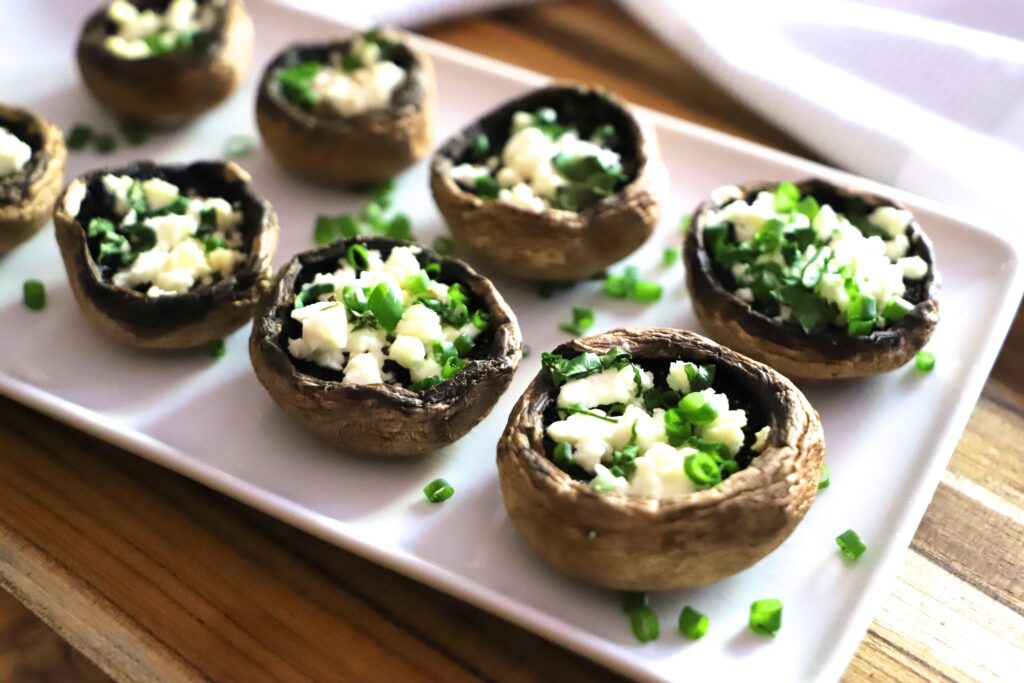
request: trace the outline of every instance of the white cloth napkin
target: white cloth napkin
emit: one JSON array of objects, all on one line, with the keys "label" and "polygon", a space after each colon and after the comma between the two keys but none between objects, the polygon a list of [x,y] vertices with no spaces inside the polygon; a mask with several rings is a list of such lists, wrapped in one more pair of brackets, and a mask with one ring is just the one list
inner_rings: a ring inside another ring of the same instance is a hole
[{"label": "white cloth napkin", "polygon": [[[960,208],[1024,234],[1024,211],[1018,208],[1024,185],[1024,0],[658,0],[619,0],[621,4],[664,42],[693,61],[720,85],[832,162],[853,171]],[[335,4],[339,17],[412,25],[468,11],[479,11],[530,0],[378,0],[369,3],[346,1]]]}]

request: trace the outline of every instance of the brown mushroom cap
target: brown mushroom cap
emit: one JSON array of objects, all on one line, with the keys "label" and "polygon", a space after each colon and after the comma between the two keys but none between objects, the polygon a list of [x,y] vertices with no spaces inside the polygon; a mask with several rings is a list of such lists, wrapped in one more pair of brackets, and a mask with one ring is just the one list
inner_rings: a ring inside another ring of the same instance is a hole
[{"label": "brown mushroom cap", "polygon": [[[211,13],[208,33],[191,49],[135,60],[122,59],[106,50],[104,43],[111,25],[107,18],[105,6],[87,19],[79,39],[77,50],[78,65],[85,84],[100,103],[120,117],[160,127],[173,127],[183,125],[218,105],[237,89],[247,73],[251,59],[254,35],[253,23],[241,0],[199,0],[200,13]],[[168,4],[168,0],[133,0],[133,4],[162,11]]]},{"label": "brown mushroom cap", "polygon": [[[436,202],[457,241],[481,260],[511,276],[534,280],[571,281],[588,278],[636,250],[651,234],[661,214],[658,197],[667,185],[667,176],[652,128],[636,119],[629,105],[607,91],[581,85],[556,85],[542,88],[503,104],[451,138],[437,151],[431,166],[431,188]],[[554,209],[539,213],[526,210],[503,201],[486,201],[460,187],[451,177],[451,168],[466,160],[478,134],[487,133],[493,148],[500,151],[508,140],[511,118],[516,111],[534,111],[541,107],[553,107],[561,120],[576,123],[584,137],[600,124],[612,123],[621,139],[622,168],[630,180],[615,193],[577,213]]]},{"label": "brown mushroom cap", "polygon": [[350,117],[318,115],[291,104],[283,95],[276,78],[279,69],[308,61],[326,62],[331,53],[346,49],[355,38],[342,41],[292,45],[277,55],[265,69],[258,91],[256,106],[257,122],[265,143],[278,162],[298,176],[316,183],[338,186],[380,182],[391,178],[424,156],[432,144],[432,124],[436,107],[436,86],[432,62],[426,54],[413,47],[408,34],[390,28],[381,30],[382,35],[395,43],[394,53],[388,57],[407,72],[406,81],[394,92],[390,108],[370,110]]},{"label": "brown mushroom cap", "polygon": [[282,409],[310,431],[339,449],[354,453],[377,456],[418,455],[444,447],[461,438],[489,413],[508,386],[521,358],[522,341],[516,317],[492,283],[459,259],[444,257],[424,248],[418,256],[422,265],[440,261],[441,273],[435,278],[446,283],[461,283],[490,317],[490,327],[479,336],[464,371],[428,390],[417,393],[396,384],[342,385],[341,374],[294,358],[287,352],[290,316],[298,290],[317,273],[336,271],[349,246],[355,243],[384,252],[409,243],[387,238],[356,238],[299,254],[281,269],[270,291],[262,298],[250,338],[250,356],[259,380]]},{"label": "brown mushroom cap", "polygon": [[744,394],[751,411],[762,416],[771,429],[766,448],[745,467],[713,488],[678,497],[660,500],[594,492],[588,483],[575,480],[551,461],[545,442],[545,413],[557,397],[557,390],[544,370],[537,375],[513,410],[498,446],[497,462],[503,499],[515,528],[535,551],[567,574],[601,586],[624,590],[667,590],[713,582],[739,572],[768,554],[788,537],[815,499],[824,452],[824,437],[818,415],[801,392],[781,374],[694,333],[664,328],[627,328],[566,343],[554,351],[569,357],[588,351],[600,353],[619,345],[632,353],[636,362],[683,360],[716,364],[716,383],[727,382],[731,394]]},{"label": "brown mushroom cap", "polygon": [[[713,338],[769,365],[791,378],[833,379],[865,376],[894,370],[909,361],[929,340],[939,317],[938,293],[940,278],[935,268],[931,243],[916,220],[912,220],[907,229],[910,246],[908,255],[918,255],[930,265],[928,275],[921,281],[908,284],[907,299],[915,305],[903,320],[868,335],[850,336],[843,330],[832,328],[809,336],[798,325],[784,322],[758,311],[735,295],[724,282],[731,283],[731,274],[713,262],[704,245],[704,233],[708,211],[719,209],[737,199],[752,199],[759,191],[773,191],[777,182],[757,182],[738,187],[719,188],[694,211],[690,228],[683,242],[688,286],[697,317]],[[796,183],[802,195],[814,196],[821,205],[828,204],[839,212],[869,211],[878,206],[905,207],[891,199],[815,179]]]},{"label": "brown mushroom cap", "polygon": [[[58,201],[54,215],[58,241],[73,293],[86,316],[101,330],[122,343],[142,348],[177,349],[194,347],[225,336],[249,320],[260,297],[270,285],[273,255],[277,245],[278,218],[270,204],[252,191],[248,174],[233,162],[200,162],[179,166],[139,162],[122,168],[94,170],[71,181]],[[97,216],[108,216],[111,210],[109,197],[103,188],[102,177],[109,173],[143,179],[158,177],[202,196],[223,198],[240,204],[243,220],[240,226],[246,258],[231,275],[208,285],[197,285],[184,294],[149,297],[144,292],[117,286],[105,279],[90,250],[86,230],[89,220]]]},{"label": "brown mushroom cap", "polygon": [[32,148],[32,156],[27,165],[20,171],[0,179],[0,255],[5,253],[28,239],[50,220],[55,202],[62,186],[66,157],[66,150],[61,130],[45,119],[30,112],[0,103],[0,124]]}]

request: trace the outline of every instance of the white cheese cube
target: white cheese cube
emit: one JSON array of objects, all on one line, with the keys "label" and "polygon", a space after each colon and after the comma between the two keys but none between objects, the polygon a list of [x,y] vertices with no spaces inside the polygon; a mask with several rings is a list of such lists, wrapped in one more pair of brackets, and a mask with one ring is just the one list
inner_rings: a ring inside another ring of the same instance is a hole
[{"label": "white cheese cube", "polygon": [[32,151],[31,147],[5,128],[0,125],[0,178],[13,174],[23,169],[32,157]]},{"label": "white cheese cube", "polygon": [[685,370],[686,363],[683,361],[674,361],[670,364],[667,379],[667,384],[671,389],[684,395],[690,392],[690,382]]},{"label": "white cheese cube", "polygon": [[885,243],[885,254],[890,260],[894,261],[906,255],[909,248],[909,240],[905,234],[900,234]]},{"label": "white cheese cube", "polygon": [[910,280],[920,280],[927,276],[929,269],[927,262],[919,256],[912,256],[898,259],[897,264],[901,271],[904,278]]},{"label": "white cheese cube", "polygon": [[752,446],[752,450],[759,453],[763,451],[767,444],[767,440],[770,436],[771,430],[770,426],[767,425],[755,433],[755,440]]},{"label": "white cheese cube", "polygon": [[426,350],[423,342],[419,339],[415,337],[403,335],[398,335],[389,348],[388,356],[402,367],[409,368],[413,367],[415,364],[424,360],[426,356]]},{"label": "white cheese cube", "polygon": [[383,383],[381,372],[381,365],[378,355],[371,353],[362,353],[351,356],[344,371],[343,385],[366,385]]},{"label": "white cheese cube", "polygon": [[416,304],[406,309],[396,328],[396,334],[415,337],[421,340],[426,344],[431,344],[433,341],[443,339],[444,335],[440,318],[436,313],[422,304]]},{"label": "white cheese cube", "polygon": [[566,382],[560,389],[556,405],[563,407],[577,403],[589,407],[619,403],[627,403],[637,396],[638,391],[632,366],[627,366],[619,370],[611,368],[590,376]]},{"label": "white cheese cube", "polygon": [[168,206],[177,199],[180,194],[179,188],[175,185],[160,178],[153,178],[145,180],[140,184],[148,206],[151,211],[158,211]]},{"label": "white cheese cube", "polygon": [[889,206],[882,206],[874,209],[868,216],[868,222],[884,231],[891,237],[895,237],[901,235],[905,235],[906,230],[913,217],[910,211],[904,210]]}]

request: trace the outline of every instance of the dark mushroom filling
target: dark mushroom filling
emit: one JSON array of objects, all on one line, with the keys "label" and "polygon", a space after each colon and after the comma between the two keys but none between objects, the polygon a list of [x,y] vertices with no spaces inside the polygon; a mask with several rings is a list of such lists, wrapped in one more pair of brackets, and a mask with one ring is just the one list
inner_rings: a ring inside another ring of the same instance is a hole
[{"label": "dark mushroom filling", "polygon": [[295,295],[279,341],[301,373],[347,385],[392,383],[417,392],[426,392],[463,372],[475,360],[489,357],[493,333],[488,314],[470,288],[458,280],[453,263],[415,245],[351,242],[346,246],[331,248],[323,256],[306,264],[295,281]]},{"label": "dark mushroom filling", "polygon": [[857,197],[824,190],[803,197],[796,185],[784,181],[772,192],[760,191],[707,212],[704,217],[703,242],[712,262],[714,275],[724,287],[760,313],[799,328],[808,336],[839,328],[851,336],[863,336],[901,321],[926,296],[933,276],[929,262],[920,254],[918,242],[911,239],[911,212],[891,206],[874,206]]},{"label": "dark mushroom filling", "polygon": [[551,384],[543,409],[546,453],[553,463],[578,481],[588,482],[595,492],[654,498],[670,498],[717,485],[732,474],[744,468],[764,449],[771,434],[764,410],[727,368],[678,360],[638,360],[620,346],[600,354],[588,352],[571,356],[545,353],[542,362]]},{"label": "dark mushroom filling", "polygon": [[499,200],[527,210],[540,212],[551,208],[574,212],[582,211],[615,193],[635,177],[637,133],[634,123],[620,106],[594,92],[582,93],[564,89],[548,89],[508,105],[487,117],[442,151],[452,160],[451,177],[464,190],[486,200]]},{"label": "dark mushroom filling", "polygon": [[0,205],[19,205],[28,198],[31,186],[41,177],[46,168],[49,155],[43,151],[43,136],[36,122],[29,116],[12,115],[0,116]]},{"label": "dark mushroom filling", "polygon": [[244,188],[244,184],[225,177],[223,165],[214,163],[199,163],[182,167],[142,164],[109,172],[94,173],[89,176],[77,218],[87,235],[89,251],[103,279],[117,287],[136,291],[152,297],[180,294],[230,278],[248,258],[254,236],[261,228],[265,210],[259,200]]},{"label": "dark mushroom filling", "polygon": [[87,23],[83,34],[82,43],[114,60],[135,61],[155,58],[207,54],[220,43],[225,28],[226,0],[113,0],[104,10],[93,15]]},{"label": "dark mushroom filling", "polygon": [[267,70],[268,75],[263,87],[276,100],[318,118],[347,118],[373,111],[416,104],[422,96],[415,78],[409,77],[416,65],[416,58],[406,45],[385,30],[373,29],[349,41],[295,46],[283,52]]}]

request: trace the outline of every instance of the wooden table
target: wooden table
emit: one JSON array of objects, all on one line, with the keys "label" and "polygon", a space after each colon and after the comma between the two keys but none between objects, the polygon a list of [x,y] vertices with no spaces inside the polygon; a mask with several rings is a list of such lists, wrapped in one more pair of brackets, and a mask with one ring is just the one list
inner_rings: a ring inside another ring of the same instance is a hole
[{"label": "wooden table", "polygon": [[[195,484],[5,400],[0,400],[0,583],[53,632],[11,600],[0,599],[0,681],[99,681],[107,679],[87,658],[116,680],[435,680],[586,681],[614,677],[592,663],[490,615],[292,529]],[[1020,680],[1024,655],[1024,319],[1020,315],[888,596],[846,675],[849,680]],[[805,149],[743,107],[662,46],[611,4],[579,0],[435,25],[425,32],[442,40],[554,75],[604,83],[636,102],[807,156]]]}]

